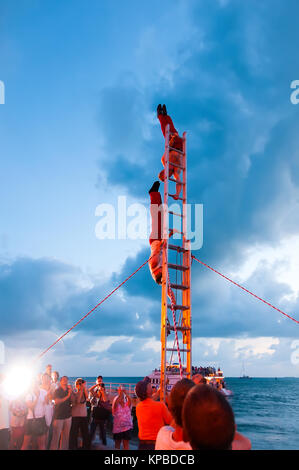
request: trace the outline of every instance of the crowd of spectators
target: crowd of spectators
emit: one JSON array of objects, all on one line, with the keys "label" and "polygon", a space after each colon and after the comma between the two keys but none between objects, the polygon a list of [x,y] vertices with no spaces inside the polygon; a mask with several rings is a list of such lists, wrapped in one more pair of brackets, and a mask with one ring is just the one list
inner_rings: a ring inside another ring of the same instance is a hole
[{"label": "crowd of spectators", "polygon": [[52,366],[48,365],[44,373],[37,374],[26,393],[22,393],[16,398],[10,399],[2,386],[5,377],[0,376],[0,450],[59,450],[91,449],[97,429],[103,446],[107,446],[106,428],[108,419],[114,414],[113,429],[115,444],[115,448],[120,448],[121,441],[125,449],[129,448],[130,433],[133,426],[131,414],[131,401],[125,390],[120,387],[111,404],[106,393],[102,376],[97,377],[95,385],[87,389],[87,382],[82,378],[78,378],[72,386],[67,376],[60,377],[57,371],[52,371]]},{"label": "crowd of spectators", "polygon": [[[52,371],[52,366],[48,365],[44,373],[37,376],[26,393],[13,399],[6,397],[1,384],[4,378],[0,376],[0,449],[23,450],[31,449],[46,450],[63,450],[92,449],[97,430],[103,447],[107,445],[107,420],[113,420],[112,431],[115,449],[122,449],[128,450],[133,431],[132,398],[123,386],[119,386],[114,397],[106,392],[102,376],[98,376],[94,385],[88,388],[84,378],[78,378],[72,386],[67,376],[60,377],[57,371]],[[184,450],[251,449],[251,442],[236,430],[233,410],[225,396],[214,387],[206,384],[205,378],[196,370],[192,380],[186,379],[179,380],[167,395],[165,403],[159,399],[159,390],[153,385],[148,377],[137,383],[135,388],[136,408],[136,415],[138,426],[139,450]]]}]

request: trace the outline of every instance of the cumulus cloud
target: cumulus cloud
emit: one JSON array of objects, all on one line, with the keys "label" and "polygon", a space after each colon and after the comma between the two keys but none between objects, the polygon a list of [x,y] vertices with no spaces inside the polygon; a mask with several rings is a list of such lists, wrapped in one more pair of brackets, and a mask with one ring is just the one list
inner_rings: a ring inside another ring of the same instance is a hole
[{"label": "cumulus cloud", "polygon": [[[20,332],[44,329],[51,331],[58,335],[70,327],[116,287],[117,283],[110,281],[105,283],[96,281],[87,280],[79,269],[53,260],[35,260],[24,258],[11,263],[0,265],[0,308],[2,320],[2,335],[16,334]],[[150,318],[155,315],[151,312],[155,307],[155,302],[144,303],[144,299],[135,292],[134,301],[124,290],[122,295],[114,295],[92,315],[77,327],[78,330],[87,330],[92,334],[120,335],[131,332],[144,337],[143,325],[148,322],[148,326],[152,329]],[[136,320],[136,312],[140,314]]]}]

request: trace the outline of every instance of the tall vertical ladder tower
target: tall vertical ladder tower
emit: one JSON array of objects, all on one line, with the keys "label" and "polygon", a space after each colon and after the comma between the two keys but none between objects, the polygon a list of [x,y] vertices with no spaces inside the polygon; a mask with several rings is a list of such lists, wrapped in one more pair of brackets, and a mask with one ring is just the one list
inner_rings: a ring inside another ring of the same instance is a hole
[{"label": "tall vertical ladder tower", "polygon": [[[192,365],[191,310],[191,257],[190,242],[187,238],[187,172],[186,149],[186,131],[183,135],[183,151],[179,151],[170,146],[170,140],[171,134],[167,124],[165,140],[165,162],[164,167],[165,171],[163,211],[163,232],[162,283],[161,316],[161,362],[160,395],[161,400],[166,400],[167,368],[174,362],[173,358],[177,357],[180,368],[180,375],[191,379],[192,373]],[[180,168],[182,175],[182,188],[179,199],[177,201],[170,197],[169,188],[171,183],[175,184],[176,180],[169,176],[169,165]],[[181,155],[181,164],[169,163],[169,153],[173,149]],[[180,227],[173,237],[169,240],[169,229]]]}]

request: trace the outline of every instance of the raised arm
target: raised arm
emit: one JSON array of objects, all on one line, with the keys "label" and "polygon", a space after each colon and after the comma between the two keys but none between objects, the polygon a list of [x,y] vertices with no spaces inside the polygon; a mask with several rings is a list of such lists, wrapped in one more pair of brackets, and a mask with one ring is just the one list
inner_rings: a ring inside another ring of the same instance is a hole
[{"label": "raised arm", "polygon": [[91,395],[94,396],[96,392],[94,391],[97,386],[98,388],[98,384],[97,384],[93,385],[93,386],[88,389],[90,390],[88,390]]},{"label": "raised arm", "polygon": [[61,398],[55,397],[55,393],[54,396],[54,401],[55,405],[58,405],[66,401],[71,397],[72,393],[72,389],[70,385],[68,387],[68,394],[63,398]]}]

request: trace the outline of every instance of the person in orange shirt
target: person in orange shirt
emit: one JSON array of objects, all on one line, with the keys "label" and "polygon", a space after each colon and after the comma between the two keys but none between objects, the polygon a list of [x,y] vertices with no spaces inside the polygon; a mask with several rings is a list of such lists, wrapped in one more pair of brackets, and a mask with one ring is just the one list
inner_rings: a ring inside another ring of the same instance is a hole
[{"label": "person in orange shirt", "polygon": [[[180,177],[181,169],[175,166],[171,165],[171,163],[182,166],[182,160],[181,155],[182,154],[178,153],[183,151],[183,139],[179,135],[176,129],[170,116],[168,116],[167,111],[165,104],[163,104],[163,108],[160,103],[157,108],[157,116],[160,122],[162,132],[164,137],[166,136],[166,127],[169,123],[170,129],[170,135],[169,146],[173,148],[169,152],[169,177],[173,176],[176,181],[176,194],[170,196],[177,200],[180,194],[182,185]],[[164,182],[165,176],[165,153],[164,153],[161,160],[164,168],[159,175],[159,179]],[[179,152],[175,151],[176,148]]]},{"label": "person in orange shirt", "polygon": [[152,400],[152,387],[150,381],[144,380],[137,383],[135,389],[136,394],[140,401],[136,407],[136,415],[138,423],[139,450],[154,450],[156,438],[160,428],[171,423],[172,417],[167,407],[164,402],[160,402]]}]

